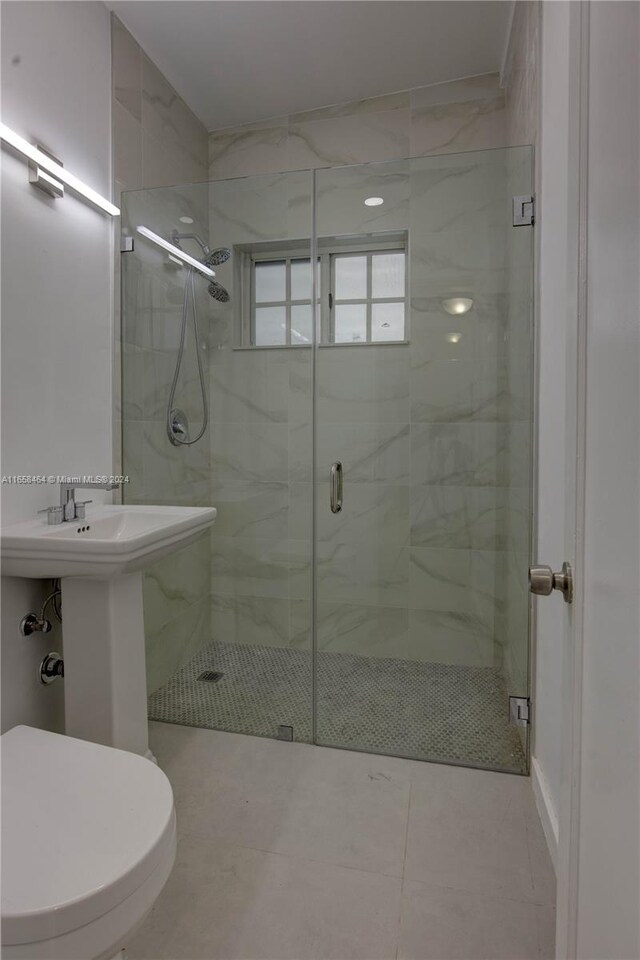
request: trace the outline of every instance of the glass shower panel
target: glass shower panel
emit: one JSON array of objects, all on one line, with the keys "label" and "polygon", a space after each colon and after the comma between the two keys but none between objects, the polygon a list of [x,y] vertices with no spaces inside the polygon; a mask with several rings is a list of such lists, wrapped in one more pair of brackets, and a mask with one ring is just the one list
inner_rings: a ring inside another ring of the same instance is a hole
[{"label": "glass shower panel", "polygon": [[[527,729],[509,723],[509,698],[529,695],[529,598],[525,583],[530,557],[532,230],[512,225],[511,196],[531,193],[532,157],[527,147],[319,170],[316,183],[317,251],[335,251],[334,276],[342,279],[322,295],[316,375],[316,740],[323,744],[519,772],[527,771]],[[339,513],[330,510],[329,481],[331,466],[340,460],[343,470],[343,505]],[[341,318],[338,292],[346,286],[366,319],[358,326]],[[363,203],[368,196],[383,197],[384,203],[372,209]],[[351,262],[348,272],[341,251],[346,245]],[[359,274],[352,264],[371,264]]]},{"label": "glass shower panel", "polygon": [[[200,552],[182,568],[180,557],[168,557],[161,574],[150,574],[145,600],[150,718],[158,720],[293,740],[312,740],[311,573],[312,543],[312,377],[310,257],[312,177],[309,172],[221,181],[189,187],[141,191],[123,195],[124,226],[133,234],[140,223],[169,241],[174,233],[196,233],[210,249],[227,248],[232,255],[214,268],[216,279],[231,295],[227,303],[208,296],[208,279],[194,275],[202,357],[207,371],[208,427],[201,441],[188,448],[172,446],[166,432],[165,409],[176,360],[186,270],[163,250],[137,237],[134,252],[123,255],[123,472],[136,474],[134,495],[138,502],[212,504],[219,512],[211,533],[193,548]],[[189,319],[183,371],[176,392],[176,405],[184,410],[194,437],[202,424],[193,328]],[[129,418],[129,401],[138,389],[154,399],[152,420]],[[127,354],[159,349],[163,356],[141,361],[139,378]],[[185,237],[180,244],[193,258],[203,256],[197,242]],[[306,282],[297,265],[296,260],[307,260]],[[198,605],[197,631],[192,631],[194,603]]]},{"label": "glass shower panel", "polygon": [[[123,488],[123,498],[126,503],[210,506],[210,450],[207,434],[195,445],[177,448],[170,443],[166,432],[167,408],[179,344],[186,271],[164,251],[137,231],[139,225],[168,240],[177,227],[208,238],[208,184],[126,192],[122,196],[122,231],[133,239],[134,249],[121,255],[121,363],[122,473],[130,478]],[[144,605],[148,693],[165,689],[167,684],[210,640],[210,592],[211,566],[208,536],[144,570]],[[200,339],[196,344],[191,318],[186,331],[184,358],[177,381],[175,403],[188,419],[193,437],[203,424],[203,406],[195,352],[198,348],[205,370],[208,364],[208,341],[214,308],[204,278],[194,281],[195,304],[199,322]],[[197,257],[198,245],[185,244],[185,250]],[[190,227],[182,224],[179,217],[189,217]]]}]

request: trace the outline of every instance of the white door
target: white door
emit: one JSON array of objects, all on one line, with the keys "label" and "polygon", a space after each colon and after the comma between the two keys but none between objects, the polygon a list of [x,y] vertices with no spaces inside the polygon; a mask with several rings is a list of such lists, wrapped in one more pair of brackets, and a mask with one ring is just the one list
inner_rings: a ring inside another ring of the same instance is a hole
[{"label": "white door", "polygon": [[573,562],[576,588],[573,606],[564,610],[562,693],[564,705],[561,802],[559,824],[557,957],[585,960],[636,960],[640,955],[640,449],[640,239],[640,6],[637,2],[571,4],[569,83],[569,162],[568,289],[575,292],[575,303],[567,311],[566,500],[565,558]]}]

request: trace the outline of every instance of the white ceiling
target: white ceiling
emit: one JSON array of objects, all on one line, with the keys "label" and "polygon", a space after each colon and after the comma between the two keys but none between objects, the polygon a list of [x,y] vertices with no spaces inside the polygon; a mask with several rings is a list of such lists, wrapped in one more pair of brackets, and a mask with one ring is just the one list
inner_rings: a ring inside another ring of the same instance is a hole
[{"label": "white ceiling", "polygon": [[502,0],[358,0],[196,0],[111,0],[110,6],[209,130],[402,90],[417,86],[500,70],[513,3]]}]

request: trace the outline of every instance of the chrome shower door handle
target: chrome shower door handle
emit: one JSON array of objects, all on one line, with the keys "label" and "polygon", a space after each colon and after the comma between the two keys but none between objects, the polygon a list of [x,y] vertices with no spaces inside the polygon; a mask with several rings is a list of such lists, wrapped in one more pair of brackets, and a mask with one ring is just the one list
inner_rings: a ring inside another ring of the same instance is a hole
[{"label": "chrome shower door handle", "polygon": [[333,514],[341,512],[343,501],[343,470],[341,461],[337,461],[332,464],[330,472],[330,507]]}]

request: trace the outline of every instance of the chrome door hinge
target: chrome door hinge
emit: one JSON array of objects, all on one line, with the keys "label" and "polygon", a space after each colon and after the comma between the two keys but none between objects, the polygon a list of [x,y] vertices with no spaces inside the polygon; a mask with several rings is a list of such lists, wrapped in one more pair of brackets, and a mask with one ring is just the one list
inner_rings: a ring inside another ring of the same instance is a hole
[{"label": "chrome door hinge", "polygon": [[529,698],[523,697],[509,696],[509,719],[512,724],[523,726],[529,725],[530,721],[530,702]]},{"label": "chrome door hinge", "polygon": [[531,195],[515,196],[512,198],[513,206],[513,226],[535,225],[535,196]]}]

